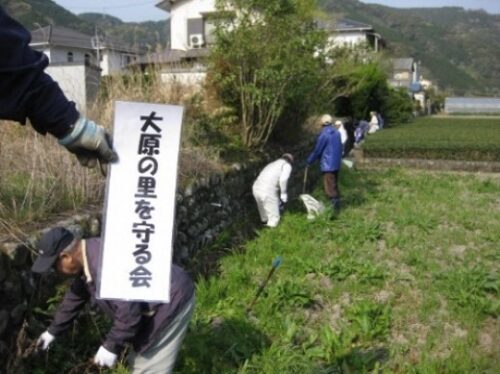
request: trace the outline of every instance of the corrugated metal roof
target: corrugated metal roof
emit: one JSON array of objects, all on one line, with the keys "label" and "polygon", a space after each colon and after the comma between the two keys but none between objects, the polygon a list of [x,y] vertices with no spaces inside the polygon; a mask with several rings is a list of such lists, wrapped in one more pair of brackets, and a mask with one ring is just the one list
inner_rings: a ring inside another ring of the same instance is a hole
[{"label": "corrugated metal roof", "polygon": [[169,49],[159,53],[153,53],[143,56],[139,59],[130,65],[138,65],[161,64],[172,64],[177,63],[186,62],[187,60],[200,58],[208,56],[209,52],[208,48],[200,48],[196,49],[191,49],[186,51],[182,50],[174,49]]},{"label": "corrugated metal roof", "polygon": [[450,113],[500,113],[500,98],[492,97],[450,97],[445,99],[445,112]]},{"label": "corrugated metal roof", "polygon": [[155,64],[180,62],[185,53],[183,50],[171,49],[158,53],[153,53],[145,55],[140,58],[135,62],[131,63],[131,65]]}]

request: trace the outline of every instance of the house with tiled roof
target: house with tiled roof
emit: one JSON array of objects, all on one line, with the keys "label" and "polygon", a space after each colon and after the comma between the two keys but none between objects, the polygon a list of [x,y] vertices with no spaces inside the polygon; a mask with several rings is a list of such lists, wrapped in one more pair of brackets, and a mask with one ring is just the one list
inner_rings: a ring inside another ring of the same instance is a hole
[{"label": "house with tiled roof", "polygon": [[[423,111],[428,106],[427,99],[425,92],[425,86],[422,82],[422,77],[420,69],[420,63],[411,57],[406,57],[402,58],[396,58],[392,59],[392,71],[389,79],[389,83],[392,87],[399,88],[404,88],[413,99],[419,103],[419,104]],[[428,85],[431,85],[428,80]]]},{"label": "house with tiled roof", "polygon": [[96,51],[92,45],[91,36],[66,28],[49,25],[49,26],[38,28],[31,32],[32,38],[30,45],[31,47],[44,53],[48,58],[50,63],[46,71],[59,85],[65,94],[70,100],[74,101],[79,111],[85,113],[93,102],[97,94],[101,76],[101,70],[97,64],[98,61]]},{"label": "house with tiled roof", "polygon": [[[155,5],[159,8],[164,10],[170,14],[170,50],[154,56],[149,56],[142,59],[145,65],[152,60],[163,66],[163,75],[176,75],[183,71],[189,74],[189,70],[194,69],[193,73],[199,78],[203,77],[201,70],[205,69],[203,62],[204,57],[208,55],[208,51],[214,40],[213,32],[215,28],[215,22],[223,17],[230,17],[235,15],[227,14],[222,14],[216,10],[216,0],[163,0]],[[317,22],[318,27],[325,30],[329,33],[330,46],[334,47],[338,46],[356,48],[354,47],[367,46],[378,52],[383,41],[380,35],[376,33],[372,26],[359,22],[347,19],[332,22]]]},{"label": "house with tiled roof", "polygon": [[144,57],[137,64],[146,65],[150,63],[162,66],[162,77],[165,81],[174,80],[189,84],[202,82],[206,76],[206,67],[204,60],[208,55],[210,46],[214,41],[215,22],[220,16],[216,9],[216,0],[164,0],[156,4],[157,7],[169,13],[170,27],[170,38],[169,49],[163,52]]},{"label": "house with tiled roof", "polygon": [[127,65],[136,60],[142,54],[139,50],[128,46],[110,37],[99,35],[88,35],[68,28],[51,25],[43,27],[31,31],[32,39],[30,46],[45,53],[48,57],[51,64],[72,63],[84,63],[90,66],[100,67],[102,76],[121,73]]},{"label": "house with tiled roof", "polygon": [[216,0],[164,0],[155,5],[170,14],[171,36],[170,49],[185,50],[207,48],[213,41],[213,31],[215,27],[214,21],[217,17],[216,4]]},{"label": "house with tiled roof", "polygon": [[64,27],[49,25],[44,27],[39,27],[31,32],[32,37],[30,46],[35,49],[44,53],[48,58],[50,63],[46,71],[60,86],[67,97],[75,103],[80,111],[85,112],[95,99],[99,86],[101,76],[121,73],[125,67],[139,57],[139,52],[112,39],[89,35]]},{"label": "house with tiled roof", "polygon": [[365,46],[370,48],[377,52],[385,44],[380,34],[377,33],[372,26],[364,23],[348,19],[341,19],[334,21],[317,21],[317,25],[319,29],[324,30],[328,33],[329,46],[336,47],[356,48]]}]

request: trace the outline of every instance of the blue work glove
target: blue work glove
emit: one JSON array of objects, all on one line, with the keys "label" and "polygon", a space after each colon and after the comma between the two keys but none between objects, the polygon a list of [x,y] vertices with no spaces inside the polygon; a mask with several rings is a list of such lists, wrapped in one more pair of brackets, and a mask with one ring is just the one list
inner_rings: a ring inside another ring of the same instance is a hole
[{"label": "blue work glove", "polygon": [[80,117],[69,134],[59,140],[59,144],[63,145],[71,152],[75,154],[82,166],[91,168],[96,166],[97,160],[103,163],[113,162],[118,160],[118,156],[113,150],[111,144],[111,138],[104,128],[89,120],[84,117]]}]

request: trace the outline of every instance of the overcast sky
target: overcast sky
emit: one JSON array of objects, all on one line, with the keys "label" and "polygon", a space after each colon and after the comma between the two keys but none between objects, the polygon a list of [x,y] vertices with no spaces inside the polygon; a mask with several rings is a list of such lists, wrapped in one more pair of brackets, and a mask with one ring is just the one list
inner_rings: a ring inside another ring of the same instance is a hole
[{"label": "overcast sky", "polygon": [[[150,20],[165,20],[169,14],[155,7],[159,0],[53,0],[58,4],[76,14],[88,12],[106,13],[117,17],[127,22],[134,21],[138,22]],[[469,9],[483,9],[490,13],[500,14],[500,0],[360,0],[366,3],[376,3],[394,7],[428,7],[451,6],[460,6]]]}]

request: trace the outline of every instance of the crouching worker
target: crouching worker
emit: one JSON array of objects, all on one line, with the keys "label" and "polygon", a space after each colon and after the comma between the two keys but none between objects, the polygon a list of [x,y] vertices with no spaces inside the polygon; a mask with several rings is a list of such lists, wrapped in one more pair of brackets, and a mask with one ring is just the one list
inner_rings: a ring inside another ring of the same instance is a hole
[{"label": "crouching worker", "polygon": [[96,284],[98,280],[98,264],[100,260],[100,238],[76,239],[73,234],[64,228],[58,227],[47,232],[38,243],[39,254],[32,268],[33,272],[44,273],[54,268],[59,274],[76,277],[56,312],[52,324],[38,339],[37,344],[40,349],[47,350],[56,337],[69,328],[87,301],[94,303],[112,319],[112,327],[97,350],[94,361],[100,367],[113,367],[118,356],[126,343],[133,345],[133,352],[128,356],[132,373],[168,373],[172,372],[176,358],[194,308],[194,285],[188,275],[179,267],[172,264],[171,303],[152,303],[128,301],[96,299]]},{"label": "crouching worker", "polygon": [[253,185],[253,194],[256,201],[261,221],[269,227],[275,227],[279,224],[281,206],[288,201],[287,184],[292,170],[293,156],[288,153],[284,153],[281,158],[270,163],[261,171]]}]

